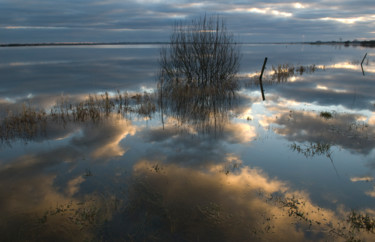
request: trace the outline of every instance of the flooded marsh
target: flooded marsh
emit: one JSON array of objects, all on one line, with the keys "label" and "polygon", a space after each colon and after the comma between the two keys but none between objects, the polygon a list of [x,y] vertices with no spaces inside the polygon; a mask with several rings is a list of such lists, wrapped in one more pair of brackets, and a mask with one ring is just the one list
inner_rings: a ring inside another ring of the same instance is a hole
[{"label": "flooded marsh", "polygon": [[[162,45],[66,46],[0,48],[0,187],[0,232],[2,241],[295,241],[371,241],[375,239],[375,149],[375,54],[373,49],[362,47],[343,47],[319,45],[283,45],[239,44],[240,61],[237,74],[230,79],[231,88],[225,85],[216,90],[213,85],[204,88],[185,83],[169,82],[170,86],[161,85],[158,59]],[[263,76],[264,102],[259,88],[259,77],[265,56],[268,60]],[[360,66],[364,53],[368,53],[363,64],[364,75]]]}]

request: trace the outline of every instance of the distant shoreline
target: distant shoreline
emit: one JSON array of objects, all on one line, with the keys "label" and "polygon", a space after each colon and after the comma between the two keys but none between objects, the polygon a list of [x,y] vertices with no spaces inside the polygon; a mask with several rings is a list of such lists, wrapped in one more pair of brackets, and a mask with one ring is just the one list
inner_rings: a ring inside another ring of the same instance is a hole
[{"label": "distant shoreline", "polygon": [[160,44],[167,44],[167,42],[108,42],[110,43],[102,42],[54,42],[50,43],[16,43],[4,44],[0,44],[0,47],[28,47],[49,46],[86,46],[105,45],[132,45],[151,44],[155,45]]},{"label": "distant shoreline", "polygon": [[[0,44],[0,47],[29,47],[48,46],[90,46],[111,45],[160,45],[169,44],[169,42],[52,42],[50,43],[18,43]],[[291,43],[274,43],[266,42],[268,43],[255,42],[251,43],[246,42],[237,44],[289,44]]]},{"label": "distant shoreline", "polygon": [[[50,43],[16,43],[0,44],[0,47],[33,47],[54,46],[92,46],[115,45],[161,45],[168,44],[168,42],[52,42]],[[281,44],[297,44],[320,45],[342,45],[347,47],[352,46],[371,47],[371,48],[375,47],[375,40],[365,41],[359,41],[353,40],[355,41],[326,41],[304,42],[273,42],[275,43],[267,42],[264,43],[260,42],[249,42],[237,43],[240,44]]]},{"label": "distant shoreline", "polygon": [[355,41],[322,41],[310,42],[306,42],[307,44],[314,45],[342,45],[346,47],[352,46],[357,47],[355,46],[366,47],[374,48],[375,46],[375,40],[363,41],[359,41],[353,40]]}]

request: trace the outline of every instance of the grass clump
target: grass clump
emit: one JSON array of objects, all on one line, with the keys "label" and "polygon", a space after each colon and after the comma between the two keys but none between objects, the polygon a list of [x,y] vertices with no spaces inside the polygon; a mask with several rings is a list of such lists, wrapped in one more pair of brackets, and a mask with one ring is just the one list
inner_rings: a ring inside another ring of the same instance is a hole
[{"label": "grass clump", "polygon": [[332,161],[331,154],[332,156],[331,145],[327,143],[321,143],[317,142],[319,143],[311,143],[308,145],[302,146],[298,145],[295,143],[291,144],[290,147],[293,151],[297,151],[298,153],[303,154],[306,158],[311,157],[313,157],[317,155],[324,155]]},{"label": "grass clump", "polygon": [[[287,64],[280,64],[276,66],[272,66],[272,70],[269,74],[264,77],[264,79],[263,83],[272,84],[277,84],[289,82],[290,78],[294,77],[298,75],[302,76],[304,74],[314,73],[316,70],[321,69],[325,70],[325,67],[317,67],[315,64],[306,66],[296,66],[292,65],[285,63]],[[255,85],[259,85],[259,76],[258,74],[251,78],[250,83],[254,83]]]},{"label": "grass clump", "polygon": [[0,118],[0,143],[8,143],[16,139],[31,140],[39,136],[46,135],[47,125],[54,123],[58,123],[64,126],[68,123],[85,123],[87,122],[98,123],[110,117],[114,114],[122,116],[133,113],[142,116],[147,116],[151,118],[152,114],[156,111],[156,101],[153,95],[146,92],[129,97],[127,92],[122,93],[118,92],[112,96],[107,92],[99,96],[95,95],[89,95],[83,101],[72,103],[65,97],[58,98],[55,105],[51,107],[49,111],[41,108],[33,107],[30,103],[29,105],[23,104],[18,111],[10,111]]},{"label": "grass clump", "polygon": [[327,120],[333,118],[333,116],[331,112],[324,111],[320,113],[320,117],[327,119]]},{"label": "grass clump", "polygon": [[359,231],[361,230],[365,230],[368,232],[375,233],[374,231],[375,227],[375,220],[368,215],[369,214],[364,214],[358,213],[353,210],[352,210],[350,214],[348,215],[347,222],[349,222],[352,229]]},{"label": "grass clump", "polygon": [[43,110],[38,110],[34,108],[30,105],[22,104],[22,110],[18,113],[8,112],[7,116],[2,119],[0,123],[0,140],[3,142],[8,142],[16,137],[27,140],[37,135],[45,132],[47,123],[47,113]]}]

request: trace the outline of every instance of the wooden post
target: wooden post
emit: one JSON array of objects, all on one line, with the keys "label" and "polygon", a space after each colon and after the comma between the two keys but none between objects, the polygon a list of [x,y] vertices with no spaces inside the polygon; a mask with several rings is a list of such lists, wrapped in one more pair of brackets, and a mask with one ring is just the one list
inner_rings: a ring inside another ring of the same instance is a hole
[{"label": "wooden post", "polygon": [[361,67],[363,75],[364,77],[365,73],[363,67],[363,63],[367,55],[367,53],[366,53],[362,60],[361,65]]},{"label": "wooden post", "polygon": [[164,76],[164,72],[162,72],[161,80],[160,89],[160,106],[161,116],[161,120],[163,128],[164,131],[164,119],[163,115],[164,117],[163,100],[163,88]]},{"label": "wooden post", "polygon": [[260,81],[260,85],[263,102],[265,99],[264,90],[263,88],[262,79],[265,67],[267,61],[267,57],[266,56],[262,67],[260,78],[259,81]]},{"label": "wooden post", "polygon": [[362,66],[365,59],[367,55],[367,52],[363,58],[362,63],[361,61],[361,66]]}]

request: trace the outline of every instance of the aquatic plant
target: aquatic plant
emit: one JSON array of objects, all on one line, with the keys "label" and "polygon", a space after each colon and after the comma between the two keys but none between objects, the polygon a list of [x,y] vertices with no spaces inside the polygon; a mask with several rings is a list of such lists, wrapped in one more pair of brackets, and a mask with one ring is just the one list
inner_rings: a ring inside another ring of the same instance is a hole
[{"label": "aquatic plant", "polygon": [[375,228],[375,219],[366,213],[357,212],[353,210],[351,212],[345,213],[344,217],[339,218],[336,222],[327,220],[324,216],[323,208],[317,207],[317,211],[311,210],[310,206],[306,206],[306,201],[302,198],[298,198],[293,196],[289,197],[277,196],[271,196],[269,200],[281,205],[282,207],[286,209],[289,215],[297,218],[309,224],[309,229],[313,226],[317,226],[316,230],[323,232],[327,231],[334,241],[338,238],[345,239],[345,241],[367,241],[362,239],[363,236],[368,237],[365,233],[375,234],[374,230]]},{"label": "aquatic plant", "polygon": [[8,142],[14,138],[18,137],[24,140],[27,140],[37,135],[45,133],[47,122],[47,115],[45,111],[34,108],[30,105],[23,104],[20,112],[18,113],[8,112],[6,117],[3,118],[0,123],[0,140],[3,142]]},{"label": "aquatic plant", "polygon": [[349,222],[352,229],[354,229],[358,231],[362,230],[366,230],[368,232],[375,233],[374,228],[375,230],[375,222],[374,218],[370,217],[370,215],[366,214],[359,213],[353,210],[352,210],[348,216],[347,218],[347,222]]},{"label": "aquatic plant", "polygon": [[[268,73],[265,73],[264,77],[262,82],[268,84],[273,84],[284,83],[289,81],[291,77],[298,75],[302,76],[303,74],[307,73],[307,74],[315,72],[318,69],[325,69],[325,67],[318,67],[314,64],[305,66],[296,66],[289,64],[285,63],[287,64],[280,64],[276,66],[271,67],[272,71]],[[256,84],[254,85],[259,85],[259,79],[260,73],[258,73],[251,78],[250,77],[250,82],[249,82],[244,85],[249,86]]]},{"label": "aquatic plant", "polygon": [[325,111],[320,113],[320,117],[322,117],[326,119],[331,119],[333,117],[332,113]]},{"label": "aquatic plant", "polygon": [[318,143],[311,143],[310,141],[309,145],[305,145],[304,147],[296,144],[296,143],[291,144],[290,147],[293,151],[297,151],[299,153],[303,154],[306,158],[310,157],[314,157],[316,155],[324,155],[332,161],[331,155],[332,153],[331,149],[331,145],[326,143],[322,143],[316,142]]},{"label": "aquatic plant", "polygon": [[93,173],[92,173],[90,168],[86,168],[88,169],[85,169],[84,175],[82,176],[87,177],[93,176]]},{"label": "aquatic plant", "polygon": [[136,111],[139,115],[144,116],[150,117],[151,119],[151,115],[156,111],[156,107],[155,100],[152,96],[152,95],[146,92],[145,91],[143,95],[138,94],[136,97],[137,102],[138,106],[137,105]]},{"label": "aquatic plant", "polygon": [[17,139],[30,140],[39,136],[47,135],[46,134],[48,124],[57,123],[61,124],[65,127],[69,123],[88,123],[86,122],[98,123],[108,118],[113,114],[117,114],[122,117],[130,113],[151,118],[152,114],[156,112],[156,99],[152,94],[145,92],[140,94],[138,93],[130,98],[127,92],[121,94],[119,90],[116,94],[112,96],[107,92],[99,96],[89,94],[84,100],[77,103],[70,102],[67,97],[62,96],[56,100],[56,104],[47,111],[43,109],[33,107],[30,103],[29,105],[23,104],[20,112],[12,112],[10,111],[0,118],[0,142],[9,144],[13,140]]},{"label": "aquatic plant", "polygon": [[295,75],[295,67],[288,64],[281,64],[283,65],[279,65],[276,67],[272,66],[272,69],[273,73],[271,77],[272,80],[276,80],[278,82],[285,82],[289,79],[288,78]]}]

